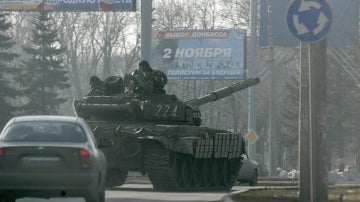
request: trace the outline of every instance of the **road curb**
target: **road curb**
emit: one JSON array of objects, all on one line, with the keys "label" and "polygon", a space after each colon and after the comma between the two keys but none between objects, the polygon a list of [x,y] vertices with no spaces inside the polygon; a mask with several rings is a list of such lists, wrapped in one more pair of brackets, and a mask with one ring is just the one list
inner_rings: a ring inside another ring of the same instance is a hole
[{"label": "road curb", "polygon": [[249,191],[249,189],[244,189],[246,190],[233,192],[224,196],[220,199],[220,202],[234,202],[233,197],[235,195],[236,195]]},{"label": "road curb", "polygon": [[228,195],[226,195],[222,197],[220,201],[221,202],[234,202],[232,199],[232,197]]}]

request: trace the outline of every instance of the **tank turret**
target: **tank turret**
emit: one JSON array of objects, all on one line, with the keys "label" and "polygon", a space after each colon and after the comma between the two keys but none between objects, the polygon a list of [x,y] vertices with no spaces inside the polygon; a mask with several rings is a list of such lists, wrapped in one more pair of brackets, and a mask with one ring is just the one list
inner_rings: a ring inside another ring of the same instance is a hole
[{"label": "tank turret", "polygon": [[[138,81],[125,78],[124,83],[130,83],[134,91],[128,93],[113,87],[111,91],[106,91],[106,87],[114,85],[122,87],[122,79],[116,78],[108,79],[109,83],[103,83],[97,78],[91,80],[94,87],[87,96],[81,99],[74,100],[73,104],[76,115],[85,119],[94,132],[95,138],[99,140],[103,137],[112,139],[114,143],[113,147],[103,149],[108,161],[108,176],[107,183],[108,187],[121,186],[125,181],[128,171],[136,171],[147,175],[152,183],[155,190],[170,190],[183,191],[206,190],[230,190],[234,184],[245,152],[245,145],[242,134],[229,131],[201,126],[201,117],[199,106],[229,96],[235,92],[242,90],[259,83],[259,78],[248,79],[216,91],[212,92],[207,95],[184,102],[180,100],[174,95],[168,95],[162,88],[167,81],[163,73],[151,73],[142,75],[142,72],[137,72],[136,76],[143,80]],[[136,86],[140,83],[154,84],[154,88],[146,88],[146,86]],[[158,81],[149,81],[152,75],[159,75]]]},{"label": "tank turret", "polygon": [[77,115],[82,117],[86,120],[99,121],[151,122],[161,124],[201,125],[201,115],[198,107],[207,103],[219,100],[231,95],[235,92],[240,91],[260,82],[258,78],[251,78],[232,85],[215,91],[204,96],[187,101],[184,102],[179,100],[175,95],[157,94],[142,94],[138,95],[130,94],[104,95],[89,95],[80,100],[74,100],[74,107]]}]

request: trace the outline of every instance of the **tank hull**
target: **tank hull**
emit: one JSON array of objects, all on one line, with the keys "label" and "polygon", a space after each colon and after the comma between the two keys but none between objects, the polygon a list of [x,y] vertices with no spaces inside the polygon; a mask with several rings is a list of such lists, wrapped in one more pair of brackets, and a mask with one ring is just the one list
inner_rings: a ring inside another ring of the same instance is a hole
[{"label": "tank hull", "polygon": [[147,174],[155,189],[163,191],[224,190],[230,190],[235,183],[236,177],[241,165],[241,159],[244,152],[244,141],[241,135],[222,130],[214,129],[205,127],[176,125],[154,125],[146,123],[141,124],[104,122],[95,122],[89,121],[88,123],[94,131],[95,138],[99,140],[104,137],[112,139],[114,143],[113,147],[104,149],[104,152],[108,159],[109,165],[109,187],[122,185],[125,181],[123,174],[129,171],[136,171]]}]

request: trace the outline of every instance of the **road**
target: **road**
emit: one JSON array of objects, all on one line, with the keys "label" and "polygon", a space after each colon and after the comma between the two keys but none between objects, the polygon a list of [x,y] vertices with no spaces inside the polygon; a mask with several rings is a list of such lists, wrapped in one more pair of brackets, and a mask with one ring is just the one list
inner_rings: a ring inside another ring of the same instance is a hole
[{"label": "road", "polygon": [[[157,192],[153,190],[151,184],[126,184],[113,190],[106,191],[106,202],[199,202],[203,201],[205,202],[214,201],[218,201],[224,196],[234,191],[238,191],[247,189],[248,187],[243,185],[241,186],[234,186],[230,192],[167,192]],[[45,199],[25,198],[23,199],[19,199],[15,202],[84,202],[85,200],[81,198],[62,199],[60,198],[52,198],[48,200]]]},{"label": "road", "polygon": [[[227,192],[224,191],[214,192],[160,192],[154,191],[152,185],[147,177],[132,176],[127,180],[126,184],[115,189],[106,191],[106,202],[211,202],[218,201],[225,196],[233,192],[244,191],[248,189],[256,188],[273,187],[296,186],[297,181],[292,181],[284,180],[272,182],[267,179],[259,181],[259,186],[251,187],[247,186],[247,184],[235,185],[232,190]],[[48,200],[42,199],[26,198],[24,199],[19,199],[15,202],[85,202],[85,200],[81,198],[64,199],[58,198],[53,198]]]}]

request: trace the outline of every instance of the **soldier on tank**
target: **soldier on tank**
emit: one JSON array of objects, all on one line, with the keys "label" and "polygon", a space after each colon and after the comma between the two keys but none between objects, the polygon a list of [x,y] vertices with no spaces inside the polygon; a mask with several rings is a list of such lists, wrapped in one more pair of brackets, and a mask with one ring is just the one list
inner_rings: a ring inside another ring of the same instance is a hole
[{"label": "soldier on tank", "polygon": [[130,87],[133,92],[137,94],[148,94],[153,93],[153,71],[148,62],[146,61],[141,61],[138,68],[134,70],[134,71],[131,75],[131,85]]},{"label": "soldier on tank", "polygon": [[100,78],[96,76],[92,76],[90,79],[90,89],[88,93],[88,95],[104,95],[105,91],[105,88],[104,83]]},{"label": "soldier on tank", "polygon": [[105,95],[109,95],[109,96],[123,93],[124,91],[124,83],[122,77],[115,76],[111,76],[107,78],[106,78],[104,82],[105,90]]},{"label": "soldier on tank", "polygon": [[153,89],[155,94],[166,94],[166,90],[165,92],[164,88],[167,83],[167,77],[165,73],[161,71],[157,70],[154,70],[154,74]]},{"label": "soldier on tank", "polygon": [[165,90],[163,89],[164,87],[167,83],[167,78],[165,74],[161,71],[157,70],[153,70],[147,61],[144,60],[139,63],[139,67],[131,74],[127,74],[125,77],[125,85],[128,87],[129,91],[130,91],[136,94],[166,94]]},{"label": "soldier on tank", "polygon": [[110,96],[122,93],[124,92],[124,83],[122,78],[117,76],[111,76],[105,79],[105,81],[102,81],[99,77],[95,76],[92,76],[90,79],[90,91],[89,89],[88,95],[97,96],[104,96],[102,95]]}]

